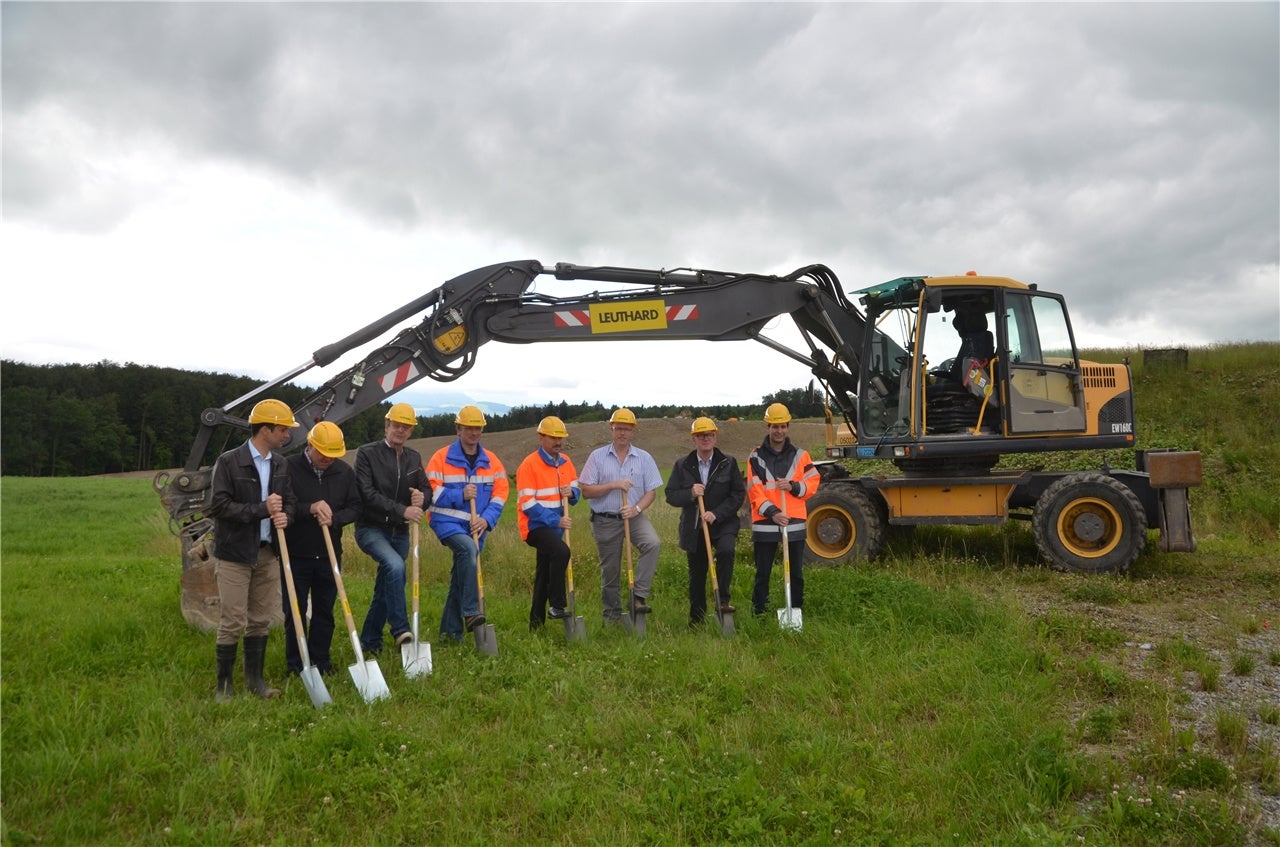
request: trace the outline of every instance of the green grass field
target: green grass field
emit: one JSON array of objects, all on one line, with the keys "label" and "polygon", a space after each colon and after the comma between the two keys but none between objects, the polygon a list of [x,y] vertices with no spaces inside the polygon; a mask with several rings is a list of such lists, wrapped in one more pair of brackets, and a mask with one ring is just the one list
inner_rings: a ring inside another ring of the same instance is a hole
[{"label": "green grass field", "polygon": [[[654,509],[664,539],[647,639],[640,640],[600,624],[596,558],[584,518],[574,533],[579,612],[588,619],[589,641],[567,645],[558,624],[532,634],[526,626],[533,562],[507,515],[485,550],[489,618],[498,631],[499,657],[435,643],[435,674],[411,681],[385,650],[379,662],[394,695],[388,701],[364,704],[345,672],[328,679],[333,705],[317,711],[296,679],[278,701],[213,702],[213,635],[189,628],[179,612],[179,550],[147,479],[5,479],[0,482],[0,843],[114,845],[511,844],[1280,845],[1280,832],[1260,813],[1259,800],[1280,796],[1280,757],[1266,730],[1280,720],[1280,710],[1222,703],[1207,730],[1188,719],[1193,689],[1259,676],[1280,666],[1275,413],[1209,428],[1197,414],[1177,428],[1162,416],[1164,445],[1199,448],[1207,453],[1204,491],[1193,495],[1201,547],[1197,554],[1167,556],[1151,548],[1124,578],[1056,574],[1040,565],[1027,527],[923,530],[894,536],[885,555],[872,564],[809,570],[803,634],[780,633],[776,622],[738,613],[738,638],[686,627],[684,555],[675,546],[675,510]],[[424,534],[423,632],[434,635],[447,580],[446,553]],[[346,578],[358,624],[370,598],[373,567],[346,536]],[[1233,387],[1221,377],[1209,386],[1220,403],[1277,374],[1274,344],[1238,366],[1252,369],[1254,385]],[[747,608],[752,571],[745,534],[733,594],[740,610]],[[283,635],[274,631],[268,648],[267,677],[279,684],[283,670]],[[352,661],[345,633],[335,636],[334,661]],[[1132,642],[1153,639],[1139,667]]]}]

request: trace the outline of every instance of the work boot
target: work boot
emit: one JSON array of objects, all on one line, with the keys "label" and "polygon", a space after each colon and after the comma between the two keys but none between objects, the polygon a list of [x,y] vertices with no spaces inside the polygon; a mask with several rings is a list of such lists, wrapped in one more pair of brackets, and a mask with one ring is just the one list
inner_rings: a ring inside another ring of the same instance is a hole
[{"label": "work boot", "polygon": [[281,696],[281,690],[267,686],[263,676],[267,636],[246,636],[244,640],[245,650],[245,665],[244,676],[247,689],[259,697],[265,699],[271,699]]},{"label": "work boot", "polygon": [[233,674],[237,656],[238,642],[230,644],[216,644],[216,657],[217,683],[215,700],[220,703],[228,702],[234,697]]},{"label": "work boot", "polygon": [[646,603],[646,598],[637,595],[634,598],[632,606],[633,613],[638,614],[647,614],[652,611],[651,607]]}]

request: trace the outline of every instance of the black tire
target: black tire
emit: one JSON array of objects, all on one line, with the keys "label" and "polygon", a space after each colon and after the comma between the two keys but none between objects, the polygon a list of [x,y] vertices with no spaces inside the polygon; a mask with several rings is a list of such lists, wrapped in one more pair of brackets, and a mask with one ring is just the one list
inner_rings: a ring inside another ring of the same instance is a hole
[{"label": "black tire", "polygon": [[1063,477],[1049,486],[1037,501],[1033,515],[1033,529],[1038,548],[1055,569],[1080,573],[1125,572],[1140,555],[1146,544],[1147,523],[1145,511],[1136,494],[1120,481],[1100,473],[1079,473]]},{"label": "black tire", "polygon": [[806,563],[833,564],[842,561],[872,559],[880,553],[884,544],[887,521],[887,508],[877,504],[866,490],[857,485],[845,484],[821,485],[818,490],[807,502],[807,540],[805,558]]}]

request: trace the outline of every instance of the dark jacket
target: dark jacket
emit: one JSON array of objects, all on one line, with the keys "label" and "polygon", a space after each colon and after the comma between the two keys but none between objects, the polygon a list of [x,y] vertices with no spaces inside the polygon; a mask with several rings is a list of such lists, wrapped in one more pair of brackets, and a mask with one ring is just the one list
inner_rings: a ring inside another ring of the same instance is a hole
[{"label": "dark jacket", "polygon": [[[239,447],[221,454],[215,462],[212,479],[212,501],[207,513],[214,521],[213,554],[216,558],[246,564],[257,564],[260,542],[260,521],[269,516],[261,493],[260,480],[247,442]],[[296,500],[293,494],[285,459],[280,453],[273,451],[270,456],[270,474],[268,494],[281,494],[283,509],[293,522]],[[272,529],[270,534],[272,547],[279,553],[276,532]]]},{"label": "dark jacket", "polygon": [[311,513],[312,504],[318,501],[325,501],[333,512],[333,522],[328,528],[336,557],[340,561],[342,553],[341,543],[342,527],[355,521],[359,508],[354,470],[340,458],[321,473],[310,461],[305,449],[290,456],[286,462],[291,483],[297,502],[295,517],[285,532],[291,556],[328,560],[328,552],[315,517]]},{"label": "dark jacket", "polygon": [[410,489],[415,488],[424,492],[424,509],[430,505],[431,496],[420,454],[412,448],[404,447],[398,457],[395,450],[384,439],[363,445],[357,451],[355,465],[356,484],[360,505],[356,526],[371,526],[393,529],[403,528],[405,524],[404,511],[410,504]]},{"label": "dark jacket", "polygon": [[[740,528],[738,511],[745,497],[745,481],[736,458],[722,453],[718,447],[713,450],[704,496],[704,503],[717,519],[707,527],[714,540],[726,534],[737,534]],[[701,482],[696,451],[691,451],[688,455],[678,460],[674,465],[665,489],[665,499],[671,505],[682,509],[679,524],[679,545],[682,550],[688,551],[703,543],[696,499],[691,490],[694,484]]]}]

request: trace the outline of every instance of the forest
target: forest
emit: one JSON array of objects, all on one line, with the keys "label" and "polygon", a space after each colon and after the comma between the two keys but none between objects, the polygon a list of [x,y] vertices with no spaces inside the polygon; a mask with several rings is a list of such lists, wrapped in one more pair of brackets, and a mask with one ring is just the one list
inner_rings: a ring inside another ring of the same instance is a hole
[{"label": "forest", "polygon": [[[36,365],[0,360],[0,476],[82,476],[179,468],[186,462],[198,430],[202,410],[221,407],[259,387],[259,380],[243,376],[118,363]],[[704,414],[717,419],[758,417],[765,404],[784,401],[798,418],[822,415],[822,395],[804,387],[777,391],[741,405],[724,405],[695,409],[676,405],[631,407],[639,418],[667,417],[683,413]],[[533,427],[545,415],[556,414],[568,423],[605,420],[612,410],[599,403],[569,403],[561,401],[539,406],[516,406],[504,414],[487,414],[487,429],[492,432]],[[362,444],[383,436],[383,417],[390,402],[366,410],[341,424],[348,444]],[[418,438],[453,433],[452,415],[419,416]],[[287,383],[272,390],[271,395],[296,407],[316,389]],[[220,452],[238,444],[244,434],[227,431],[225,440],[212,443],[200,464],[209,466]]]}]

